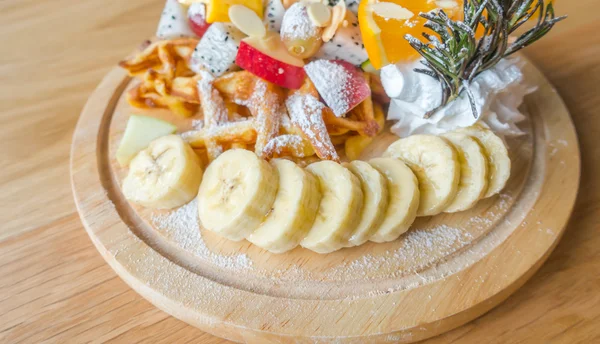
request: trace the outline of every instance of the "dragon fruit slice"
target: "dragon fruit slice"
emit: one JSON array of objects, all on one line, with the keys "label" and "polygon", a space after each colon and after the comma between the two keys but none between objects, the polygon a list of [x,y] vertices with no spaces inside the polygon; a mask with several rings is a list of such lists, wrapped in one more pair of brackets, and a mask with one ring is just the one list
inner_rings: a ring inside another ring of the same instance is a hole
[{"label": "dragon fruit slice", "polygon": [[[358,8],[360,1],[361,0],[343,0],[345,3],[347,9],[351,12],[356,15],[358,14]],[[343,1],[341,0],[328,0],[327,4],[332,7],[336,5],[339,1]]]},{"label": "dragon fruit slice", "polygon": [[196,36],[189,25],[186,8],[176,0],[167,0],[160,19],[156,35],[159,39],[172,39],[182,37],[194,37]]},{"label": "dragon fruit slice", "polygon": [[239,69],[235,62],[236,57],[241,40],[246,37],[243,33],[232,25],[226,23],[216,22],[211,25],[205,33],[200,41],[191,57],[190,66],[193,71],[199,74],[201,70],[209,71],[213,76],[219,76],[227,72]]},{"label": "dragon fruit slice", "polygon": [[269,0],[268,4],[265,9],[265,15],[263,21],[269,31],[280,32],[282,20],[286,10],[283,5],[281,0]]},{"label": "dragon fruit slice", "polygon": [[210,25],[210,24],[206,22],[206,5],[203,3],[192,3],[188,9],[188,13],[189,25],[192,30],[197,36],[201,38],[204,34]]},{"label": "dragon fruit slice", "polygon": [[358,13],[358,8],[360,1],[361,0],[345,0],[347,10],[351,11],[353,14],[357,15]]},{"label": "dragon fruit slice", "polygon": [[347,13],[346,19],[348,22],[346,26],[341,25],[338,29],[333,37],[330,41],[323,43],[320,49],[315,56],[314,58],[332,60],[344,60],[356,66],[359,66],[368,59],[368,56],[363,43],[358,21],[354,15]]}]

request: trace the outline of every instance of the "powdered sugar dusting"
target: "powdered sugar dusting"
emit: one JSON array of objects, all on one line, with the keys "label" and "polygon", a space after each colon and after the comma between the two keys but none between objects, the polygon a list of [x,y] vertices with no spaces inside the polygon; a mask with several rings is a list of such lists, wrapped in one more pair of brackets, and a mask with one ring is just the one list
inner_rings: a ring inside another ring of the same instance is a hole
[{"label": "powdered sugar dusting", "polygon": [[317,27],[313,24],[306,11],[306,7],[303,3],[299,2],[291,6],[285,13],[283,17],[280,31],[282,38],[291,40],[298,39],[306,39],[318,36],[318,32]]},{"label": "powdered sugar dusting", "polygon": [[349,109],[351,101],[350,97],[353,93],[349,82],[351,77],[347,70],[340,64],[326,60],[317,60],[308,64],[304,67],[307,74],[319,92],[321,96],[337,117],[342,117]]},{"label": "powdered sugar dusting", "polygon": [[179,208],[168,213],[152,214],[151,221],[158,231],[172,240],[177,245],[187,251],[199,257],[207,260],[219,267],[240,270],[247,269],[252,266],[252,260],[245,254],[240,254],[229,256],[222,255],[215,253],[208,249],[202,237],[198,220],[198,212],[197,199],[194,200]]},{"label": "powdered sugar dusting", "polygon": [[[267,86],[266,82],[262,80],[258,80],[255,84],[254,91],[250,101],[250,105],[256,120],[257,132],[261,135],[265,135],[268,137],[274,137],[279,129],[279,122],[280,114],[277,113],[279,105],[279,97],[275,94],[267,91]],[[273,121],[277,123],[269,123]]]},{"label": "powdered sugar dusting", "polygon": [[[298,297],[316,297],[325,299],[341,297],[351,299],[384,294],[406,289],[433,282],[462,270],[478,260],[473,258],[458,260],[448,258],[462,250],[461,257],[474,249],[473,243],[499,220],[511,206],[514,200],[511,195],[502,194],[491,208],[477,216],[469,218],[459,224],[451,225],[444,224],[426,225],[428,221],[418,224],[396,241],[388,251],[374,249],[357,256],[351,250],[340,256],[341,260],[329,266],[321,268],[299,261],[283,265],[275,264],[281,256],[277,255],[266,257],[265,253],[255,254],[251,249],[249,254],[224,255],[211,251],[206,245],[199,228],[197,214],[197,201],[193,201],[181,208],[167,213],[156,213],[151,217],[151,221],[160,233],[182,249],[225,270],[229,270],[235,273],[249,273],[244,285],[255,292],[277,295],[281,292],[288,296],[292,293]],[[371,283],[376,280],[382,288],[374,289],[364,289],[365,284]],[[323,283],[342,282],[338,287],[324,290]],[[482,237],[494,236],[492,245],[483,250],[486,252],[498,242],[494,231]],[[226,280],[230,277],[226,274],[220,276]],[[347,260],[341,257],[354,257]]]},{"label": "powdered sugar dusting", "polygon": [[227,121],[227,110],[223,99],[218,91],[213,86],[214,77],[209,72],[202,70],[198,73],[201,77],[197,84],[199,96],[204,116],[204,124],[208,126],[214,126]]},{"label": "powdered sugar dusting", "polygon": [[[366,278],[372,277],[372,272],[378,270],[395,271],[391,274],[395,277],[399,275],[418,271],[430,265],[436,260],[439,255],[445,256],[453,253],[470,242],[472,238],[471,234],[466,230],[445,225],[439,225],[432,228],[411,230],[403,237],[401,246],[393,251],[387,251],[383,254],[374,255],[366,254],[358,259],[343,265],[334,268],[330,272],[333,276],[338,275],[357,275]],[[405,262],[408,261],[416,261],[421,263],[413,266],[412,264],[410,270],[405,269],[401,270],[395,268],[399,262]]]},{"label": "powdered sugar dusting", "polygon": [[192,126],[195,130],[199,130],[203,128],[204,126],[204,121],[199,119],[195,119],[193,120],[192,121]]},{"label": "powdered sugar dusting", "polygon": [[293,94],[286,99],[286,104],[292,123],[300,128],[309,141],[313,144],[318,151],[327,152],[333,157],[337,157],[337,154],[329,136],[323,119],[322,112],[325,107],[320,101],[311,95],[305,95]]},{"label": "powdered sugar dusting", "polygon": [[264,151],[269,153],[280,154],[284,153],[286,150],[290,150],[294,152],[294,157],[304,157],[304,153],[302,149],[303,141],[302,137],[298,135],[280,135],[270,140],[264,148]]},{"label": "powdered sugar dusting", "polygon": [[252,93],[249,99],[235,98],[234,102],[239,105],[246,106],[251,112],[254,118],[254,124],[258,135],[255,148],[257,154],[261,154],[267,141],[278,134],[282,118],[284,114],[282,110],[282,101],[278,93],[269,89],[269,85],[263,79],[258,79],[254,84]]}]

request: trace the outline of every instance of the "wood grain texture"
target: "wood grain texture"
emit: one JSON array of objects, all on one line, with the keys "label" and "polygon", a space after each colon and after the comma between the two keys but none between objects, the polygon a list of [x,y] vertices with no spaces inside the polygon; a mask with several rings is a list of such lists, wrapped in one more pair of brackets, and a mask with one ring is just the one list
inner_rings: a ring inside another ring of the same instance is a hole
[{"label": "wood grain texture", "polygon": [[[69,148],[77,117],[87,98],[103,76],[114,64],[153,31],[162,1],[43,1],[5,0],[0,2],[2,53],[0,57],[0,158],[4,165],[0,173],[0,224],[0,342],[84,342],[225,343],[165,314],[140,297],[116,276],[93,247],[76,214],[70,191],[68,172]],[[599,0],[559,1],[559,10],[571,16],[547,38],[525,52],[553,83],[567,104],[577,129],[582,153],[582,181],[574,215],[563,238],[549,260],[527,284],[500,306],[480,318],[442,336],[431,339],[427,343],[476,342],[509,343],[591,343],[600,341],[600,189],[600,144],[600,120],[597,115],[600,102],[597,86],[600,81],[600,37],[594,34],[600,27],[593,9],[600,5]]]}]

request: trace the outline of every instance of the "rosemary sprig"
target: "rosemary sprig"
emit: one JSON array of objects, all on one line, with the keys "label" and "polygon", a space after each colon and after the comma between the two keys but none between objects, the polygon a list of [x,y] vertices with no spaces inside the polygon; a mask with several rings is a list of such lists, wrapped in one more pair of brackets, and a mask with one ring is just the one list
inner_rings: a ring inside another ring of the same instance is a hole
[{"label": "rosemary sprig", "polygon": [[[545,5],[543,0],[463,0],[464,21],[453,20],[441,9],[419,14],[427,20],[425,26],[436,34],[423,33],[425,43],[409,34],[405,36],[411,46],[423,56],[426,69],[415,69],[416,72],[423,73],[439,80],[442,88],[442,102],[439,107],[428,112],[424,118],[428,118],[439,109],[459,97],[464,90],[469,98],[474,118],[480,117],[473,96],[469,89],[470,82],[478,75],[496,65],[501,59],[514,53],[538,40],[548,33],[556,23],[566,18],[566,16],[556,17],[552,2]],[[532,17],[539,12],[537,24],[531,29],[521,35],[513,42],[509,44],[509,36]],[[483,35],[478,39],[475,33],[479,27],[483,28]]]}]

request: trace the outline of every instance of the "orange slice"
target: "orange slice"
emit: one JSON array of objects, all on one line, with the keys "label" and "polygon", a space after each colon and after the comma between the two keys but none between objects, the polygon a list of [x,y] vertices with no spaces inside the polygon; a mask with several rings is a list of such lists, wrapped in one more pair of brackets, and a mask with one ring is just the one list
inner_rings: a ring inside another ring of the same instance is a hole
[{"label": "orange slice", "polygon": [[230,22],[229,15],[229,8],[234,5],[242,5],[248,8],[256,13],[260,17],[258,18],[263,18],[263,4],[262,0],[209,0],[207,7],[207,17],[206,19],[207,23],[222,22]]},{"label": "orange slice", "polygon": [[[419,16],[419,12],[425,12],[442,7],[450,16],[455,16],[460,13],[462,1],[444,0],[387,0],[383,1],[373,0],[361,0],[358,11],[359,21],[363,41],[372,65],[377,69],[392,63],[413,61],[419,57],[419,53],[405,40],[404,35],[409,34],[419,38],[422,32],[431,31],[424,27],[426,20]],[[456,3],[456,10],[450,5]]]}]

